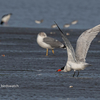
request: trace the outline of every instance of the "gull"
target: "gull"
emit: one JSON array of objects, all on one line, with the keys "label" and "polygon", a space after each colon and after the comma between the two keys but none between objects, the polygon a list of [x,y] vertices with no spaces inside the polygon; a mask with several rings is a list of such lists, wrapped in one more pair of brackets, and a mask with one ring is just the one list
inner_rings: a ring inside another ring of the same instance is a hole
[{"label": "gull", "polygon": [[78,71],[77,78],[79,74],[80,69],[81,70],[83,70],[87,67],[91,65],[88,63],[86,63],[86,58],[88,50],[92,41],[100,31],[100,24],[92,28],[87,30],[80,35],[77,41],[76,47],[76,51],[75,52],[70,42],[67,38],[66,36],[59,27],[57,24],[57,26],[60,31],[61,35],[66,47],[67,51],[68,59],[64,68],[63,66],[62,68],[57,70],[57,72],[61,71],[66,72],[73,70],[74,70],[73,78],[75,76],[75,72]]},{"label": "gull", "polygon": [[54,24],[50,27],[55,28],[58,26],[55,24]]},{"label": "gull", "polygon": [[3,15],[1,21],[1,25],[4,23],[6,23],[6,25],[9,20],[12,14],[13,13],[8,13],[10,14]]},{"label": "gull", "polygon": [[39,24],[43,22],[43,19],[39,20],[35,20],[35,23]]},{"label": "gull", "polygon": [[70,24],[65,24],[64,27],[66,28],[70,27]]},{"label": "gull", "polygon": [[70,23],[73,25],[77,24],[78,20],[75,20]]},{"label": "gull", "polygon": [[48,56],[48,49],[51,49],[53,54],[54,54],[54,49],[57,48],[66,48],[64,44],[63,44],[59,41],[53,38],[47,36],[45,32],[40,32],[37,37],[37,44],[38,42],[39,46],[41,46],[41,47],[46,49],[46,56]]},{"label": "gull", "polygon": [[70,23],[68,24],[65,24],[63,27],[67,28],[71,26],[72,25],[73,25],[77,24],[78,20],[75,20]]}]

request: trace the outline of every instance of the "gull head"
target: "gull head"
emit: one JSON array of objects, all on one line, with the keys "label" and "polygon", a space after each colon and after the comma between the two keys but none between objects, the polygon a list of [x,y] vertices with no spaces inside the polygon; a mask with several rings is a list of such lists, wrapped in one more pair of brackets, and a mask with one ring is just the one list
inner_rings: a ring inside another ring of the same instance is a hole
[{"label": "gull head", "polygon": [[64,70],[64,67],[62,67],[62,68],[57,70],[56,72],[59,72]]},{"label": "gull head", "polygon": [[11,15],[12,15],[12,13],[8,14]]},{"label": "gull head", "polygon": [[38,35],[45,38],[46,37],[47,37],[46,33],[44,32],[40,32]]}]

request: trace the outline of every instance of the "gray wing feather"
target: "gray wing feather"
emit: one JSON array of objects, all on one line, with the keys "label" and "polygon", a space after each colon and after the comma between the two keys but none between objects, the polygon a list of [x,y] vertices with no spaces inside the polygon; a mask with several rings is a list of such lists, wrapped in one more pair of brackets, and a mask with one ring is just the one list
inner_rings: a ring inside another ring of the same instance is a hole
[{"label": "gray wing feather", "polygon": [[98,25],[94,27],[88,30],[87,30],[81,34],[77,41],[76,48],[76,57],[77,61],[85,62],[85,60],[87,53],[88,50],[92,41],[100,31],[100,25]]},{"label": "gray wing feather", "polygon": [[60,48],[64,46],[62,43],[55,39],[50,37],[47,37],[43,39],[43,43],[44,41],[47,45],[48,44],[53,48]]},{"label": "gray wing feather", "polygon": [[70,42],[67,38],[66,36],[61,30],[57,24],[56,24],[61,33],[62,38],[67,48],[68,60],[69,61],[77,62],[76,61],[76,59],[74,50]]}]

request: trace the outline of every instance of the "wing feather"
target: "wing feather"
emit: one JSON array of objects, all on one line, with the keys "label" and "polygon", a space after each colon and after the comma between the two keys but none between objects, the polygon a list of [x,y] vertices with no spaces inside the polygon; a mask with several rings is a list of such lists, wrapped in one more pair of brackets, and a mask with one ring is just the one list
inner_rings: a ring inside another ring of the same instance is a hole
[{"label": "wing feather", "polygon": [[47,44],[48,44],[53,48],[59,48],[64,46],[61,42],[55,39],[50,37],[47,37],[42,40]]},{"label": "wing feather", "polygon": [[[66,46],[67,50],[68,57],[68,61],[71,61],[76,62],[76,59],[74,50],[70,42],[67,38],[66,36],[62,31],[57,24],[56,24],[61,33],[62,38]],[[56,23],[56,22],[55,21],[55,23]]]},{"label": "wing feather", "polygon": [[88,50],[92,41],[100,31],[100,25],[98,25],[94,27],[88,30],[87,30],[80,35],[77,41],[76,48],[76,57],[77,61],[85,62],[85,60],[87,53]]}]

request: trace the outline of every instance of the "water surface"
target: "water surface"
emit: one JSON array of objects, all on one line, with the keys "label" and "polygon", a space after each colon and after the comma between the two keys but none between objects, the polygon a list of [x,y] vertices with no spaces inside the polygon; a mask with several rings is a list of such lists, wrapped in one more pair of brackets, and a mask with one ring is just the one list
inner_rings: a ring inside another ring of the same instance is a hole
[{"label": "water surface", "polygon": [[[0,84],[3,85],[17,85],[20,87],[1,87],[0,90],[0,99],[3,100],[55,100],[99,100],[100,98],[100,68],[99,64],[100,60],[100,46],[99,39],[100,35],[97,36],[92,43],[87,56],[87,62],[93,65],[91,66],[86,68],[85,70],[81,71],[79,77],[72,77],[73,73],[73,71],[66,73],[62,73],[64,72],[57,73],[56,70],[62,67],[66,64],[67,56],[66,50],[64,49],[55,49],[55,54],[53,55],[50,49],[49,52],[49,56],[45,56],[46,50],[37,45],[36,38],[39,30],[40,31],[44,31],[40,29],[38,29],[35,33],[34,29],[29,29],[31,33],[28,33],[26,28],[19,30],[15,28],[16,29],[8,28],[1,28],[0,37],[0,55],[5,55],[5,57],[1,56],[0,57]],[[83,31],[84,30],[63,30],[65,33],[68,32],[71,34],[67,36],[75,48],[75,44],[78,37]],[[55,38],[62,42],[64,42],[63,41],[58,30],[52,30],[56,34],[50,34],[50,30],[46,30],[47,35],[51,37]],[[69,86],[73,86],[73,88],[69,88]],[[14,32],[18,32],[19,33],[14,33]]]}]

